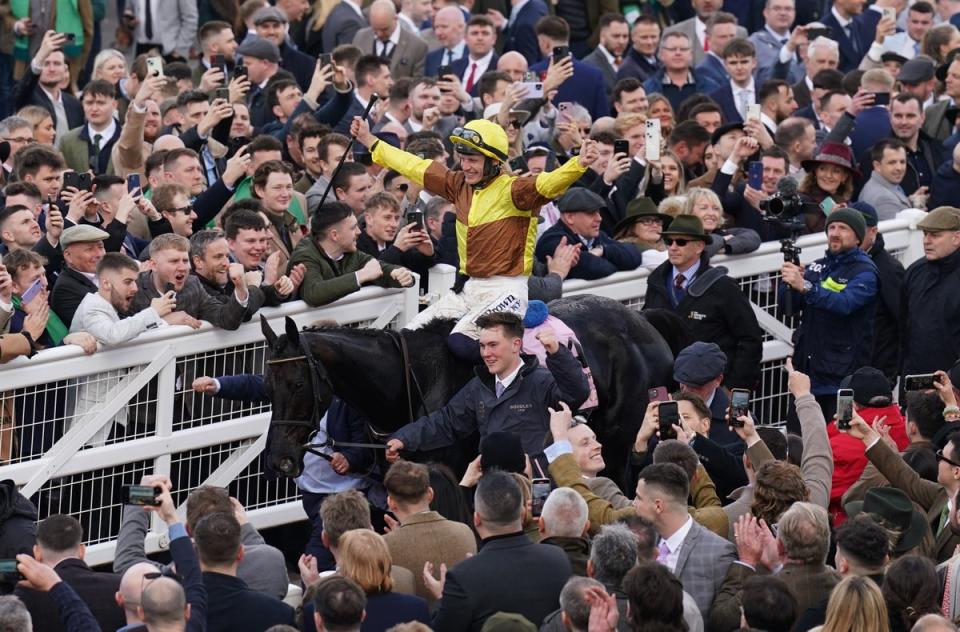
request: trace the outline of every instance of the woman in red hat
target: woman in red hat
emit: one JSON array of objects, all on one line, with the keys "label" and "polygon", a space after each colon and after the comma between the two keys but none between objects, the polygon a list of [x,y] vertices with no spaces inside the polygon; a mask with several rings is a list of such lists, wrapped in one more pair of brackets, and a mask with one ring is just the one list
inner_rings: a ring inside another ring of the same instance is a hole
[{"label": "woman in red hat", "polygon": [[805,220],[809,233],[818,233],[824,230],[827,215],[835,207],[847,203],[851,200],[855,185],[855,178],[859,177],[859,173],[854,165],[852,153],[849,147],[843,143],[825,142],[815,157],[802,163],[805,175],[799,186],[799,192],[822,206],[824,210],[822,214],[807,214]]}]

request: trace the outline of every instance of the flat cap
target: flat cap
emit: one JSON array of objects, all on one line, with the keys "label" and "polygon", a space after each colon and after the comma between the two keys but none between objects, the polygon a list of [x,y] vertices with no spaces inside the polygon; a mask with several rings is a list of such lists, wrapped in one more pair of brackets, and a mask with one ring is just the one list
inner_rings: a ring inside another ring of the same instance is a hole
[{"label": "flat cap", "polygon": [[276,23],[284,24],[288,23],[288,19],[285,13],[281,10],[273,6],[266,6],[254,12],[253,21],[256,26],[269,21],[278,22]]},{"label": "flat cap", "polygon": [[597,194],[583,187],[572,187],[557,201],[557,206],[560,212],[592,212],[602,208],[606,208],[606,204],[603,198]]},{"label": "flat cap", "polygon": [[960,209],[954,207],[942,206],[929,212],[926,217],[917,224],[917,227],[926,231],[960,231]]},{"label": "flat cap", "polygon": [[678,383],[694,386],[701,386],[720,376],[724,371],[728,358],[716,343],[709,343],[698,341],[685,348],[677,355],[674,366],[674,378]]},{"label": "flat cap", "polygon": [[889,381],[881,370],[868,366],[857,369],[854,373],[843,378],[840,384],[840,388],[848,388],[854,390],[854,401],[861,406],[870,406],[872,399],[879,397],[887,398],[887,403],[882,405],[888,405],[892,399],[892,389]]},{"label": "flat cap", "polygon": [[87,224],[78,224],[65,229],[62,233],[60,239],[60,245],[62,250],[75,243],[81,243],[97,241],[101,241],[109,238],[109,234],[103,230]]},{"label": "flat cap", "polygon": [[279,63],[280,59],[280,52],[278,47],[271,41],[261,38],[255,38],[244,43],[237,49],[237,53],[244,57],[250,57],[275,63]]},{"label": "flat cap", "polygon": [[930,58],[924,57],[916,57],[903,64],[897,76],[897,80],[902,83],[915,84],[926,82],[934,79],[936,68],[934,62]]}]

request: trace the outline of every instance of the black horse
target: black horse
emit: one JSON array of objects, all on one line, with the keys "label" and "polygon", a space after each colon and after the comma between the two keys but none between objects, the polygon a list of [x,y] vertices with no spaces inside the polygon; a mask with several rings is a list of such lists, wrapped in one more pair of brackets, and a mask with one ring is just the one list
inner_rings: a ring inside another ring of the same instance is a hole
[{"label": "black horse", "polygon": [[[472,367],[455,359],[444,344],[453,326],[453,320],[437,320],[418,330],[395,331],[336,327],[298,330],[295,321],[287,317],[284,335],[277,336],[263,317],[261,326],[269,346],[265,383],[273,406],[268,438],[269,464],[283,476],[298,476],[302,470],[302,459],[309,436],[328,407],[334,394],[367,418],[372,436],[384,442],[388,435],[419,416],[442,407],[474,374]],[[549,304],[550,313],[564,321],[576,334],[582,345],[597,389],[599,404],[589,421],[602,443],[608,474],[619,480],[647,404],[648,388],[672,384],[673,357],[688,341],[684,324],[672,313],[654,309],[641,314],[612,299],[590,295],[556,300]]]}]

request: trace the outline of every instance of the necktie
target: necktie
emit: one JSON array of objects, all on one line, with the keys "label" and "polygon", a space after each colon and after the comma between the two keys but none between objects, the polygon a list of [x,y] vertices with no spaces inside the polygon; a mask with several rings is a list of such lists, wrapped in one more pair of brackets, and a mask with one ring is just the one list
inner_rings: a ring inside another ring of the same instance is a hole
[{"label": "necktie", "polygon": [[665,541],[666,540],[661,540],[658,546],[658,551],[657,562],[663,565],[667,565],[667,560],[670,554],[670,550]]},{"label": "necktie", "polygon": [[861,58],[861,49],[858,34],[853,28],[852,24],[848,24],[845,28],[846,33],[856,56]]},{"label": "necktie", "polygon": [[781,38],[780,41],[781,46],[784,46],[789,40],[789,38]]},{"label": "necktie", "polygon": [[449,65],[453,63],[454,59],[454,53],[452,49],[445,49],[446,57],[445,65]]},{"label": "necktie", "polygon": [[497,381],[495,385],[495,389],[497,398],[500,398],[505,390],[505,387],[502,382],[498,381]]},{"label": "necktie", "polygon": [[920,43],[918,42],[914,42],[913,46],[915,55],[918,55],[920,51]]},{"label": "necktie", "polygon": [[685,294],[685,290],[683,284],[686,280],[685,276],[681,273],[677,274],[674,280],[674,294],[675,298],[678,303],[684,298]]},{"label": "necktie", "polygon": [[101,149],[101,142],[103,138],[101,134],[95,134],[93,138],[93,143],[89,160],[89,164],[92,171],[96,174],[100,173],[99,166],[99,156]]},{"label": "necktie", "polygon": [[703,48],[704,52],[709,52],[709,42],[707,38],[705,36],[704,41],[704,43]]},{"label": "necktie", "polygon": [[746,120],[748,105],[748,95],[747,90],[743,89],[739,93],[739,112],[743,120]]},{"label": "necktie", "polygon": [[942,611],[946,616],[950,616],[950,608],[952,584],[953,564],[949,562],[946,567],[945,583],[942,604]]},{"label": "necktie", "polygon": [[152,0],[144,0],[145,15],[144,28],[144,33],[148,44],[149,43],[153,43],[153,27],[152,4]]},{"label": "necktie", "polygon": [[934,535],[938,536],[941,531],[945,528],[949,519],[949,510],[950,512],[949,504],[945,504],[942,510],[938,523],[938,527]]},{"label": "necktie", "polygon": [[618,55],[617,54],[614,58],[614,67],[619,69],[622,63],[622,57]]},{"label": "necktie", "polygon": [[468,75],[465,87],[466,92],[469,93],[472,91],[474,84],[477,67],[476,63],[472,61],[470,74]]},{"label": "necktie", "polygon": [[391,46],[392,42],[388,41],[386,42],[381,42],[381,50],[380,54],[382,57],[389,58],[391,50]]}]

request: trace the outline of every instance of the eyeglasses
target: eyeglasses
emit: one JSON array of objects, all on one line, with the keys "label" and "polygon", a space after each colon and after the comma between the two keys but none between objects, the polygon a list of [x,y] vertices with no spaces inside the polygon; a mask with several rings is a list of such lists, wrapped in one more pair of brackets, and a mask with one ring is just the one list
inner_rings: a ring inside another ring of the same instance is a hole
[{"label": "eyeglasses", "polygon": [[[658,225],[658,226],[662,224],[662,220],[658,218],[654,217],[642,217],[636,221],[641,224],[650,225]],[[680,240],[685,242],[687,240]],[[684,245],[683,243],[679,245]]]},{"label": "eyeglasses", "polygon": [[138,606],[142,605],[143,595],[151,583],[163,576],[162,572],[157,571],[146,573],[141,577],[140,594],[140,602],[125,601],[125,605]]},{"label": "eyeglasses", "polygon": [[180,212],[188,215],[194,212],[194,207],[191,203],[186,206],[177,208],[168,209],[164,209],[165,212],[173,213]]},{"label": "eyeglasses", "polygon": [[944,456],[943,449],[936,451],[936,460],[945,462],[954,467],[960,467],[960,463],[952,460]]},{"label": "eyeglasses", "polygon": [[663,240],[668,247],[675,244],[680,247],[683,247],[696,240],[685,239],[683,238],[671,238],[667,237]]},{"label": "eyeglasses", "polygon": [[518,120],[511,120],[508,122],[508,126],[512,127],[515,129],[521,129],[522,125]]}]

